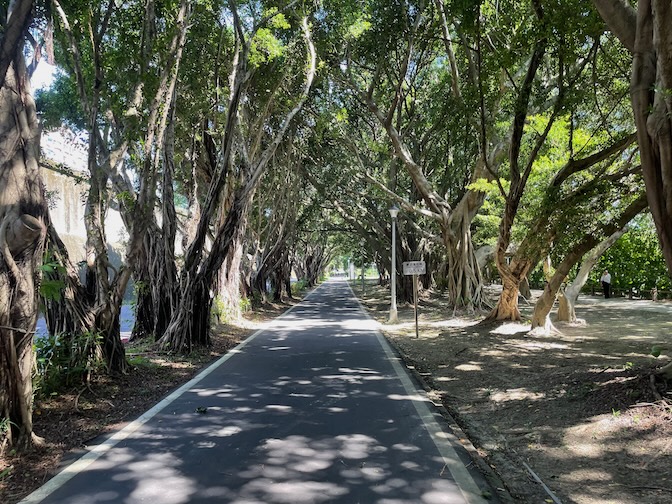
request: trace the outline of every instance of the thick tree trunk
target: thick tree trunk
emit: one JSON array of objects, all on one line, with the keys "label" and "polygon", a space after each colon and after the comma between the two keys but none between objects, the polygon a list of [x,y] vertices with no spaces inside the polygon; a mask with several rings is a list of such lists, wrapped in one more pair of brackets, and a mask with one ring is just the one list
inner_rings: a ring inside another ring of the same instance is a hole
[{"label": "thick tree trunk", "polygon": [[559,307],[557,315],[557,321],[570,322],[577,322],[575,308],[578,297],[589,276],[590,272],[604,252],[616,242],[627,230],[624,228],[614,233],[598,245],[584,257],[578,272],[572,283],[563,291],[558,293]]},{"label": "thick tree trunk", "polygon": [[143,253],[142,257],[138,257],[133,268],[133,274],[135,290],[135,319],[131,337],[132,340],[142,339],[150,336],[154,334],[155,322],[155,307],[152,294],[152,276],[150,270],[150,259],[153,247],[152,248],[153,237],[148,233],[145,237],[143,245]]},{"label": "thick tree trunk", "polygon": [[518,306],[518,299],[522,282],[526,280],[529,271],[535,261],[527,257],[526,251],[533,255],[533,250],[528,250],[525,241],[521,246],[515,256],[508,265],[506,261],[506,253],[508,246],[508,241],[505,245],[498,246],[498,250],[495,256],[497,266],[502,282],[502,291],[495,307],[486,318],[486,320],[506,320],[517,321],[521,320],[521,316]]},{"label": "thick tree trunk", "polygon": [[288,299],[292,300],[294,299],[292,291],[292,284],[291,280],[292,264],[288,259],[283,264],[283,280],[285,285],[285,289]]},{"label": "thick tree trunk", "polygon": [[171,112],[172,118],[165,131],[165,138],[162,156],[163,162],[161,212],[161,230],[154,222],[149,226],[143,239],[143,248],[136,258],[141,264],[136,269],[140,274],[135,324],[132,337],[152,335],[156,341],[161,337],[167,328],[177,303],[177,269],[175,259],[175,242],[177,231],[177,217],[174,204],[173,182],[174,178],[174,106]]},{"label": "thick tree trunk", "polygon": [[558,287],[551,287],[550,282],[546,284],[544,291],[536,303],[531,322],[531,329],[533,330],[540,328],[545,335],[551,334],[555,329],[550,319],[549,315],[555,303],[556,295]]},{"label": "thick tree trunk", "polygon": [[249,199],[250,188],[241,187],[236,192],[233,204],[228,213],[226,219],[213,244],[209,255],[197,272],[193,271],[183,270],[181,277],[180,288],[182,295],[179,302],[178,308],[174,313],[169,326],[159,342],[163,346],[179,352],[190,352],[194,346],[210,346],[210,323],[209,319],[212,302],[210,290],[214,283],[216,276],[229,253],[240,228],[243,224],[243,216],[246,215]]},{"label": "thick tree trunk", "polygon": [[0,449],[7,443],[17,450],[27,449],[37,438],[33,435],[32,410],[33,396],[32,381],[33,351],[32,342],[38,314],[38,294],[45,237],[47,206],[38,169],[39,145],[39,131],[34,102],[30,94],[29,83],[21,49],[22,43],[11,49],[8,64],[0,92],[0,418],[9,421],[9,428],[0,441]]},{"label": "thick tree trunk", "polygon": [[458,207],[451,213],[450,225],[443,227],[442,234],[445,250],[445,263],[441,270],[442,282],[446,285],[449,302],[457,308],[466,308],[470,310],[483,307],[485,303],[481,273],[472,240],[470,227],[471,219],[470,213]]},{"label": "thick tree trunk", "polygon": [[532,319],[532,330],[542,326],[547,335],[552,327],[549,315],[555,301],[557,293],[572,267],[582,258],[584,254],[598,245],[597,236],[599,232],[612,234],[621,229],[640,212],[646,208],[646,197],[642,195],[625,208],[620,215],[615,216],[615,220],[592,233],[585,235],[574,245],[557,267],[555,272],[547,283],[542,295],[536,303]]},{"label": "thick tree trunk", "polygon": [[151,336],[156,340],[162,336],[167,327],[177,302],[177,274],[173,247],[175,235],[170,233],[166,228],[167,224],[164,218],[163,229],[159,230],[153,227],[148,231],[144,238],[142,253],[137,255],[134,270],[136,277],[136,318],[133,330],[133,339]]},{"label": "thick tree trunk", "polygon": [[94,323],[91,309],[88,305],[85,289],[80,281],[78,269],[71,263],[65,244],[61,240],[49,219],[48,223],[47,244],[47,255],[57,263],[60,267],[45,271],[43,282],[55,282],[63,287],[59,296],[47,296],[42,299],[45,309],[45,317],[49,333],[53,335],[64,335],[81,334],[90,330]]},{"label": "thick tree trunk", "polygon": [[669,91],[672,87],[672,33],[670,26],[671,7],[668,0],[638,0],[636,9],[622,0],[592,0],[609,27],[633,55],[630,87],[633,111],[637,128],[639,151],[649,207],[656,226],[663,253],[668,269],[672,274],[672,97]]},{"label": "thick tree trunk", "polygon": [[116,288],[121,280],[121,275],[117,275],[114,282],[110,282],[109,261],[103,223],[106,204],[103,200],[102,194],[107,178],[97,163],[95,152],[95,141],[91,141],[89,157],[89,164],[91,172],[91,185],[87,201],[85,216],[85,221],[87,233],[87,254],[86,291],[89,304],[92,308],[94,323],[92,331],[101,335],[102,339],[102,351],[108,372],[113,373],[125,373],[127,369],[124,346],[121,342],[119,327],[119,317],[123,296],[123,292],[131,272],[125,274],[125,279],[121,293],[117,292]]},{"label": "thick tree trunk", "polygon": [[288,258],[289,255],[287,250],[284,246],[276,255],[278,256],[274,262],[271,275],[273,287],[273,300],[276,302],[283,302],[286,298],[291,297],[290,268]]},{"label": "thick tree trunk", "polygon": [[[205,347],[210,346],[210,313],[212,305],[212,299],[210,295],[210,285],[208,281],[208,276],[200,275],[197,280],[185,279],[183,293],[177,309],[174,313],[169,326],[159,341],[160,344],[177,352],[188,353],[195,347]],[[210,281],[215,272],[210,272]]]},{"label": "thick tree trunk", "polygon": [[574,297],[570,297],[567,292],[568,289],[560,289],[557,296],[559,304],[556,319],[559,322],[568,322],[573,323],[577,321],[575,309],[576,301],[578,298],[578,294]]},{"label": "thick tree trunk", "polygon": [[530,287],[529,280],[527,276],[525,276],[521,281],[519,286],[519,290],[520,294],[525,300],[529,300],[530,299],[532,295]]},{"label": "thick tree trunk", "polygon": [[491,313],[487,317],[488,320],[506,320],[517,321],[521,320],[521,315],[518,306],[519,284],[519,280],[515,279],[512,275],[507,275],[502,282],[502,291],[499,297],[497,304]]},{"label": "thick tree trunk", "polygon": [[[672,89],[672,47],[667,39],[670,35],[669,21],[670,9],[669,2],[665,7],[664,2],[644,0],[638,3],[637,31],[631,81],[631,95],[638,135],[638,141],[642,166],[650,210],[655,223],[668,269],[672,272],[672,139],[670,117],[672,111],[668,89]],[[652,4],[661,8],[659,13],[652,11]]]},{"label": "thick tree trunk", "polygon": [[243,254],[244,250],[243,241],[245,233],[244,230],[245,225],[242,225],[237,238],[234,240],[226,260],[221,269],[219,275],[217,294],[227,308],[227,312],[232,321],[240,320],[242,316],[241,307],[241,270]]}]

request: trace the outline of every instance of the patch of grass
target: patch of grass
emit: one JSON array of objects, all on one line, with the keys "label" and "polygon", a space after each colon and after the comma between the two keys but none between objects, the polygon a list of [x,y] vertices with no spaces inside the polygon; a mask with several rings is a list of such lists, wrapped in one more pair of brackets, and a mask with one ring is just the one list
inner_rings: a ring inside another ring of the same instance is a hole
[{"label": "patch of grass", "polygon": [[131,366],[136,367],[143,367],[149,369],[153,369],[161,367],[160,365],[153,360],[145,356],[139,355],[132,355],[128,357],[128,362]]}]

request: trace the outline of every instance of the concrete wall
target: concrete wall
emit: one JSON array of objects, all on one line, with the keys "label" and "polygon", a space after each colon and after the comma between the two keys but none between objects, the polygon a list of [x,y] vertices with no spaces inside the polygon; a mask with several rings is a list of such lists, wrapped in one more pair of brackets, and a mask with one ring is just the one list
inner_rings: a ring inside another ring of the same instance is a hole
[{"label": "concrete wall", "polygon": [[[88,189],[88,184],[68,175],[49,169],[41,169],[41,175],[48,195],[51,219],[59,235],[65,244],[74,263],[85,261],[86,232],[84,222],[85,205]],[[43,133],[41,141],[42,156],[50,161],[64,165],[78,175],[87,177],[87,154],[86,140],[66,131]],[[116,210],[109,210],[104,221],[111,261],[115,267],[120,264],[124,253],[128,235],[120,215]]]}]

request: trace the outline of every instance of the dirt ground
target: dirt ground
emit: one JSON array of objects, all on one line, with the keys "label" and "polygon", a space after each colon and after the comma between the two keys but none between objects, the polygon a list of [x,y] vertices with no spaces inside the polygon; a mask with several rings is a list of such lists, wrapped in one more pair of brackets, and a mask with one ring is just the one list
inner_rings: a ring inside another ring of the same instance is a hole
[{"label": "dirt ground", "polygon": [[[576,314],[585,324],[557,326],[563,334],[546,337],[527,336],[529,325],[515,323],[481,324],[482,317],[452,315],[439,295],[425,293],[419,304],[419,336],[416,340],[412,306],[399,306],[400,324],[389,326],[389,292],[369,282],[363,293],[359,284],[353,287],[372,316],[383,324],[383,331],[411,367],[415,368],[468,437],[489,466],[500,476],[516,503],[643,504],[672,503],[672,410],[664,398],[672,399],[665,387],[658,382],[656,390],[664,399],[657,401],[649,378],[654,368],[669,362],[672,355],[672,303],[587,296],[580,298]],[[531,315],[532,304],[521,303],[523,319]],[[653,344],[663,348],[658,359],[650,355]]]},{"label": "dirt ground", "polygon": [[44,483],[64,466],[83,454],[89,444],[99,437],[121,428],[150,408],[171,391],[191,379],[198,371],[224,354],[230,349],[262,326],[289,308],[291,304],[268,304],[251,314],[239,325],[219,325],[212,332],[213,345],[211,349],[185,357],[153,351],[145,342],[127,344],[126,351],[131,368],[127,375],[114,378],[102,375],[95,376],[88,386],[79,384],[54,395],[36,398],[34,413],[34,432],[44,439],[44,446],[27,454],[0,453],[0,504],[14,504]]}]

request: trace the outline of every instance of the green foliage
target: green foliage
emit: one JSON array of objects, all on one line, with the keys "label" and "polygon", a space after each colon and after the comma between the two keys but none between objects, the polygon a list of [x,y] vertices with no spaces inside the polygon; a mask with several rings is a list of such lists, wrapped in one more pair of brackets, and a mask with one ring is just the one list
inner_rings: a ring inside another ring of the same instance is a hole
[{"label": "green foliage", "polygon": [[302,292],[306,290],[307,286],[307,282],[303,279],[301,279],[291,285],[292,294],[298,297]]},{"label": "green foliage", "polygon": [[347,29],[348,39],[357,39],[361,37],[363,33],[371,29],[372,25],[368,14],[364,14],[363,16],[355,20]]},{"label": "green foliage", "polygon": [[77,93],[74,79],[69,75],[60,70],[56,73],[54,81],[51,87],[45,90],[38,90],[35,94],[35,99],[37,111],[42,125],[45,130],[56,129],[65,126],[77,129],[84,129],[86,126],[86,119],[82,111],[80,99]]},{"label": "green foliage", "polygon": [[654,225],[649,214],[644,214],[634,221],[629,231],[618,240],[601,258],[597,266],[591,274],[591,281],[598,285],[601,273],[604,269],[608,269],[612,276],[612,287],[616,289],[636,289],[642,292],[649,292],[654,286],[660,291],[670,290],[671,286],[670,277],[662,254]]},{"label": "green foliage", "polygon": [[1,418],[0,419],[0,438],[7,432],[8,432],[13,422],[10,421],[9,418],[3,417]]},{"label": "green foliage", "polygon": [[250,48],[249,62],[252,66],[257,67],[281,57],[285,52],[285,47],[283,43],[272,30],[289,30],[291,27],[284,14],[279,14],[277,8],[274,7],[265,12],[265,16],[270,17],[269,24],[269,28],[264,27],[257,30],[252,41]]},{"label": "green foliage", "polygon": [[284,46],[280,40],[276,38],[270,29],[262,28],[257,31],[251,45],[249,59],[251,65],[257,67],[261,65],[272,61],[282,56],[284,51]]},{"label": "green foliage", "polygon": [[44,276],[40,284],[40,295],[44,298],[48,300],[60,301],[62,292],[65,288],[65,284],[61,277],[65,272],[65,268],[55,261],[51,255],[47,253],[41,267]]},{"label": "green foliage", "polygon": [[99,350],[102,342],[102,335],[98,333],[87,332],[79,335],[49,335],[34,339],[34,349],[36,357],[36,368],[33,380],[36,393],[46,396],[57,392],[63,387],[82,382],[90,373],[105,365]]},{"label": "green foliage", "polygon": [[216,296],[213,300],[211,309],[210,313],[211,323],[227,323],[230,318],[230,310],[228,306],[225,302],[220,296]]},{"label": "green foliage", "polygon": [[[213,323],[219,323],[226,324],[234,322],[236,318],[234,309],[220,296],[216,296],[213,300],[210,316]],[[252,302],[247,298],[241,298],[239,301],[239,309],[241,313],[246,313],[252,309]]]},{"label": "green foliage", "polygon": [[157,368],[161,366],[146,357],[139,355],[133,355],[128,357],[128,362],[130,366],[136,367],[140,367],[149,369]]},{"label": "green foliage", "polygon": [[130,211],[135,203],[135,195],[128,191],[122,191],[117,194],[117,198],[120,204],[127,207]]}]

